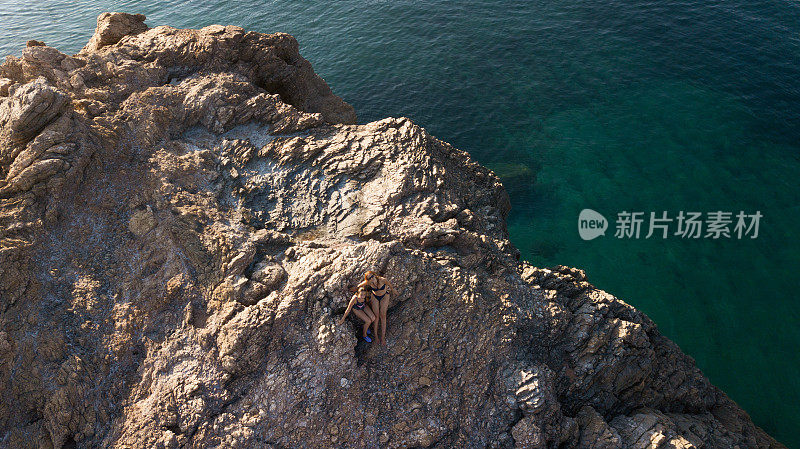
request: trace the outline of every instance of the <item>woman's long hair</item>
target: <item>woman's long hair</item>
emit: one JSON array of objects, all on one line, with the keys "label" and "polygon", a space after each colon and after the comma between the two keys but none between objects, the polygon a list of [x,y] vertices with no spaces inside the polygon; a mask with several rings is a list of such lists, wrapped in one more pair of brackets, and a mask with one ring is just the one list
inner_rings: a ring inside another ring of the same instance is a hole
[{"label": "woman's long hair", "polygon": [[[368,282],[369,280],[367,279],[370,274],[375,275],[373,276],[378,276],[378,274],[371,270],[367,271],[364,275],[364,280]],[[363,288],[367,291],[369,292],[373,289],[368,285],[365,286],[361,288]],[[358,289],[352,286],[348,289],[352,292],[356,292]]]},{"label": "woman's long hair", "polygon": [[364,277],[365,281],[369,282],[369,279],[370,275],[377,277],[378,275],[377,273],[371,270],[368,270],[364,275]]}]

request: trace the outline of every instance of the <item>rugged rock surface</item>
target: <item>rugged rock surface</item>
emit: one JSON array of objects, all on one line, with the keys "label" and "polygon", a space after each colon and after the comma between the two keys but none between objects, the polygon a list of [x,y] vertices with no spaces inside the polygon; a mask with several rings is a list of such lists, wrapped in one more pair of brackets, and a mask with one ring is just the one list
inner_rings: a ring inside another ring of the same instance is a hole
[{"label": "rugged rock surface", "polygon": [[[694,364],[641,313],[619,299],[588,284],[583,271],[563,266],[543,270],[520,261],[503,222],[510,205],[498,178],[460,152],[402,117],[355,126],[354,109],[335,96],[299,54],[297,41],[285,34],[266,35],[215,25],[198,30],[148,29],[142,15],[101,14],[95,35],[80,53],[71,57],[38,42],[0,67],[0,447],[47,447],[286,447],[755,448],[782,447],[750,422],[748,416],[703,377]],[[389,310],[388,346],[382,347],[357,342],[355,323],[336,325],[353,285],[368,268],[386,273],[401,293]]]}]

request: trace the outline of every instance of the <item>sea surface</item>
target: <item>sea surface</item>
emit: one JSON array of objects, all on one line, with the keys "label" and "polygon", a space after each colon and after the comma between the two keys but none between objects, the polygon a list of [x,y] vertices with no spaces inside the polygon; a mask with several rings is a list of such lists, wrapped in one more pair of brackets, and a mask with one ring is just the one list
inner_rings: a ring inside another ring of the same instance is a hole
[{"label": "sea surface", "polygon": [[[28,39],[42,40],[66,53],[76,53],[92,35],[97,14],[106,11],[144,13],[150,26],[200,27],[214,23],[239,25],[248,30],[291,33],[300,41],[301,52],[336,92],[355,107],[361,123],[389,116],[407,116],[496,171],[508,189],[513,207],[509,220],[510,236],[525,258],[536,266],[563,264],[584,268],[591,282],[646,312],[664,333],[695,359],[704,373],[749,412],[755,422],[786,445],[800,449],[800,306],[798,299],[800,260],[800,4],[797,0],[680,0],[378,1],[117,1],[0,1],[0,56],[19,54]],[[761,213],[758,238],[680,238],[674,221],[668,237],[645,238],[651,212],[664,213],[673,220],[679,212],[731,212],[735,226],[737,212]],[[578,237],[577,217],[585,207],[605,215],[610,225],[605,235],[587,242]],[[640,239],[614,237],[620,212],[644,212]]]}]

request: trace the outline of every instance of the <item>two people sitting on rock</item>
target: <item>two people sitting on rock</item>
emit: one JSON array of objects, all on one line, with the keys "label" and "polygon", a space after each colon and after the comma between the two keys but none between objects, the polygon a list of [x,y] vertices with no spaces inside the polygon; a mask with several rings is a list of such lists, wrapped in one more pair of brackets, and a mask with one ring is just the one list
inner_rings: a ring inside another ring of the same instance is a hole
[{"label": "two people sitting on rock", "polygon": [[[363,333],[362,337],[368,342],[372,341],[368,335],[370,323],[373,325],[374,336],[378,339],[378,344],[385,345],[386,340],[387,314],[390,299],[397,297],[397,292],[393,285],[385,278],[372,271],[367,271],[364,276],[364,280],[357,286],[357,290],[351,299],[346,311],[340,321],[341,325],[351,310],[364,322]],[[365,307],[369,300],[369,308]]]}]

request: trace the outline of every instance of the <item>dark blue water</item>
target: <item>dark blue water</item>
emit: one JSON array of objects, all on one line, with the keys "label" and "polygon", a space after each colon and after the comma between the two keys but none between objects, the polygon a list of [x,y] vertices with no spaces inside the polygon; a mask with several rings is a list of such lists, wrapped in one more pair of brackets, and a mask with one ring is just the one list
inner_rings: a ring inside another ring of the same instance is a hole
[{"label": "dark blue water", "polygon": [[[514,209],[508,223],[513,241],[534,265],[566,264],[585,268],[591,282],[647,312],[665,333],[696,359],[702,371],[750,413],[756,423],[790,447],[800,447],[800,377],[798,289],[800,197],[800,5],[796,0],[576,1],[411,2],[407,1],[271,2],[162,2],[141,0],[124,2],[46,1],[35,3],[0,1],[0,55],[18,54],[27,39],[38,39],[69,53],[77,52],[91,36],[98,13],[113,10],[147,14],[150,26],[199,27],[214,23],[233,24],[263,32],[285,31],[298,37],[302,53],[340,96],[355,106],[362,122],[390,116],[409,116],[437,136],[465,150],[500,174],[510,193]],[[762,212],[758,239],[614,239],[614,217],[623,210],[644,212],[723,211]],[[586,242],[577,237],[577,213],[583,208],[596,209],[613,222],[605,237]]]}]

